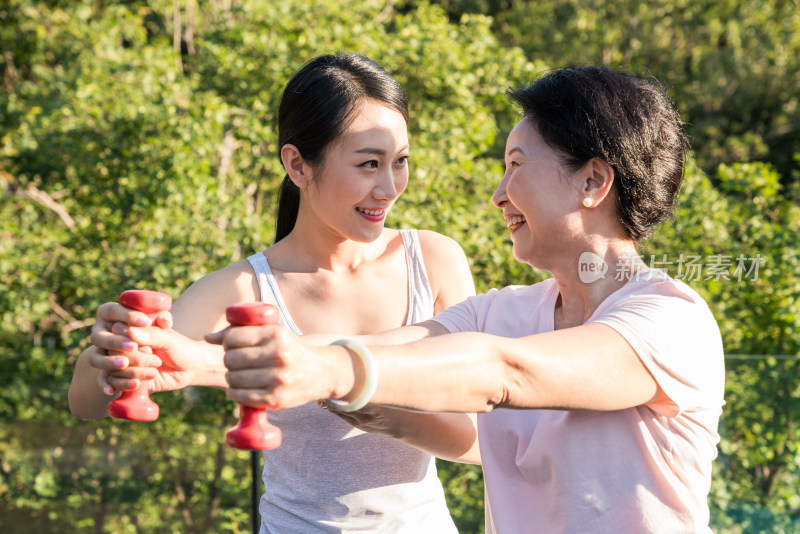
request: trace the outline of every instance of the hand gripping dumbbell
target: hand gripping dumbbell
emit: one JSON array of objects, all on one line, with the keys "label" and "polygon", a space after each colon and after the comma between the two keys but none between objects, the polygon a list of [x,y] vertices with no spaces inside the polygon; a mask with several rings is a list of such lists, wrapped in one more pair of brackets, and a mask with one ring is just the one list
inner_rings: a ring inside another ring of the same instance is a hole
[{"label": "hand gripping dumbbell", "polygon": [[[138,421],[153,421],[157,419],[159,414],[159,406],[149,398],[147,383],[143,380],[137,389],[129,391],[124,391],[120,397],[110,403],[107,408],[107,413],[114,418]],[[122,292],[118,302],[124,306],[146,314],[153,320],[158,312],[170,310],[173,301],[170,296],[159,292],[144,290],[129,290]]]},{"label": "hand gripping dumbbell", "polygon": [[[265,406],[256,406],[240,405],[240,420],[237,426],[228,430],[226,437],[227,444],[235,449],[256,450],[271,450],[279,447],[282,440],[282,435],[279,428],[269,423]],[[277,324],[280,316],[278,308],[270,304],[262,302],[255,302],[231,306],[226,309],[226,317],[229,323],[234,326],[251,326],[273,324]]]}]

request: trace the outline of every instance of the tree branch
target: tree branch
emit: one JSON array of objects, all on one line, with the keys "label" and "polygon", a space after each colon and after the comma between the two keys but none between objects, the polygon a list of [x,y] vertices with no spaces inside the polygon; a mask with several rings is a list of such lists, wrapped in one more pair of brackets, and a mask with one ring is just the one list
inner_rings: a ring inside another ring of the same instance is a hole
[{"label": "tree branch", "polygon": [[56,213],[71,231],[74,227],[75,223],[64,207],[59,204],[49,195],[45,192],[39,189],[34,184],[29,184],[25,190],[18,189],[17,194],[28,198],[35,201]]}]

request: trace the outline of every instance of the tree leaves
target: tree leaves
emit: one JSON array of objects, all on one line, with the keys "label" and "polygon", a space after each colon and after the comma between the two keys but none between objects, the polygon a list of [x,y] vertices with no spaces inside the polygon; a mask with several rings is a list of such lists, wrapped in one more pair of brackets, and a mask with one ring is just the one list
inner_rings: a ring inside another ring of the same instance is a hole
[{"label": "tree leaves", "polygon": [[[525,85],[551,66],[602,61],[661,79],[675,98],[694,138],[695,160],[690,161],[675,218],[642,246],[642,258],[681,276],[707,299],[721,327],[729,359],[721,444],[710,501],[717,531],[786,531],[800,508],[794,488],[800,466],[797,447],[800,266],[798,256],[800,154],[796,147],[798,12],[792,2],[759,1],[753,10],[732,2],[605,2],[602,6],[575,2],[306,2],[96,1],[11,0],[0,7],[0,251],[0,347],[0,507],[0,530],[42,532],[56,521],[82,531],[134,532],[248,530],[246,458],[220,448],[225,428],[233,424],[232,404],[217,390],[192,390],[156,395],[163,417],[152,425],[77,421],[67,412],[66,391],[76,357],[86,345],[96,306],[131,287],[158,289],[176,297],[197,278],[271,244],[278,185],[284,174],[277,156],[276,114],[281,92],[292,73],[314,55],[340,50],[362,52],[383,64],[406,87],[411,107],[410,186],[393,211],[389,225],[437,230],[458,239],[469,257],[478,289],[536,282],[547,276],[514,261],[501,216],[488,199],[501,176],[505,136],[519,117],[504,95],[507,88]],[[462,533],[482,530],[482,481],[479,468],[440,462],[440,474]],[[699,276],[687,276],[687,259],[698,258]]]}]

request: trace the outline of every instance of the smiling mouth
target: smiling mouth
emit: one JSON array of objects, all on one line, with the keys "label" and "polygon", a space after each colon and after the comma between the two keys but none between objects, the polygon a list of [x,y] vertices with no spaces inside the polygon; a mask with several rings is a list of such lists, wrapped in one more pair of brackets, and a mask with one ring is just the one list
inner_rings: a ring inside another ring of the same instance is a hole
[{"label": "smiling mouth", "polygon": [[373,209],[355,208],[360,212],[370,216],[382,216],[385,210],[383,209]]},{"label": "smiling mouth", "polygon": [[375,220],[382,219],[386,214],[386,209],[374,209],[360,208],[356,208],[356,211],[362,215]]},{"label": "smiling mouth", "polygon": [[515,216],[507,219],[507,228],[513,231],[527,221],[524,216]]}]

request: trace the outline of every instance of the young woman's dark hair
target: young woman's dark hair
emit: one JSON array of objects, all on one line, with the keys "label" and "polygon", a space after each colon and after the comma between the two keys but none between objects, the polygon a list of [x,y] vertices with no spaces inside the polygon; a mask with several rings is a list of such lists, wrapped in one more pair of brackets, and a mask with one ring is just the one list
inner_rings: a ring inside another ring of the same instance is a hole
[{"label": "young woman's dark hair", "polygon": [[[283,93],[279,109],[278,128],[278,151],[286,144],[295,145],[306,162],[317,167],[323,165],[326,149],[346,131],[361,101],[372,100],[379,102],[399,112],[409,124],[407,96],[396,79],[377,63],[360,54],[323,55],[313,59],[297,72],[288,83]],[[275,243],[288,235],[294,227],[298,212],[300,197],[299,190],[287,175],[281,185],[275,239]]]},{"label": "young woman's dark hair", "polygon": [[620,222],[634,242],[647,238],[658,225],[670,216],[683,179],[684,157],[690,146],[678,115],[671,102],[657,82],[602,67],[571,67],[553,71],[526,88],[508,92],[509,96],[521,106],[526,117],[532,121],[547,144],[559,153],[565,166],[574,172],[594,157],[611,164],[615,172],[615,187]]}]

